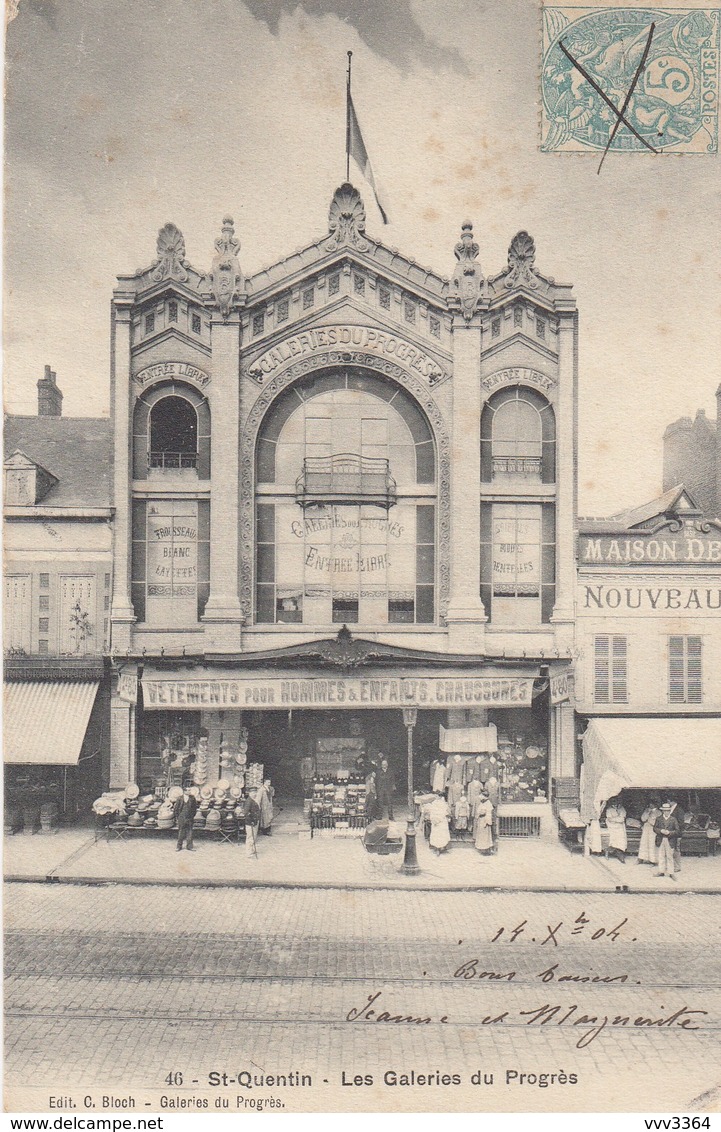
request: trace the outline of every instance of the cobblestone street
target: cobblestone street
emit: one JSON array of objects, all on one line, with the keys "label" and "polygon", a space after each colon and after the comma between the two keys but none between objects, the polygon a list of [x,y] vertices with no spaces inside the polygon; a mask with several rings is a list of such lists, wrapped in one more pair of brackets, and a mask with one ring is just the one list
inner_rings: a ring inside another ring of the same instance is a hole
[{"label": "cobblestone street", "polygon": [[[622,1109],[683,1108],[717,1083],[721,984],[718,953],[719,903],[716,897],[602,894],[358,892],[268,889],[243,890],[17,885],[8,885],[6,904],[7,1088],[34,1088],[36,1101],[61,1093],[139,1095],[158,1105],[160,1096],[225,1098],[235,1110],[237,1097],[279,1097],[287,1108],[404,1108],[592,1109],[601,1103]],[[309,1074],[314,1087],[210,1086],[213,1071],[236,1079],[244,1070],[254,1074]],[[401,1086],[382,1082],[385,1072],[458,1074],[467,1090],[449,1085]],[[578,1075],[577,1084],[506,1083],[506,1072]],[[374,1024],[363,1009],[368,1008],[430,1021]],[[558,981],[564,975],[613,979],[607,983]],[[493,1076],[493,1084],[470,1085],[477,1071]],[[344,1081],[370,1074],[374,1085],[344,1085]],[[708,1012],[667,1019],[683,1008]],[[182,1085],[168,1087],[168,1074],[182,1074]],[[632,1025],[638,1015],[657,1024]],[[558,1005],[555,1015],[537,1012]]]}]

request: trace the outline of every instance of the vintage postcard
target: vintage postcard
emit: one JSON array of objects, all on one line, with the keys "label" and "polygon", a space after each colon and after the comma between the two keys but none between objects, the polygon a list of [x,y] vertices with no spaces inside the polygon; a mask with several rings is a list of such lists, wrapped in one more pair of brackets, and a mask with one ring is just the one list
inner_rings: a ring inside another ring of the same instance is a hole
[{"label": "vintage postcard", "polygon": [[151,1118],[270,1112],[682,1112],[706,1130],[721,1103],[721,844],[721,169],[718,156],[719,8],[632,2],[540,6],[535,0],[206,0],[15,0],[6,6],[4,382],[4,749],[5,1111],[48,1113],[88,1130],[115,1116],[142,1130]]}]

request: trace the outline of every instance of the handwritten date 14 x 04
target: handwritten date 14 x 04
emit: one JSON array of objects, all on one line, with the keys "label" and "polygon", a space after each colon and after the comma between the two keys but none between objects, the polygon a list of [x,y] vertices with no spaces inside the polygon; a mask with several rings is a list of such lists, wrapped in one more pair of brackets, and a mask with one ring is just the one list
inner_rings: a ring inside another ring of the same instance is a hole
[{"label": "handwritten date 14 x 04", "polygon": [[623,918],[619,923],[612,927],[599,926],[594,927],[591,920],[582,912],[572,923],[561,921],[554,926],[550,925],[535,930],[529,927],[528,921],[524,920],[511,929],[501,926],[491,938],[491,942],[514,942],[520,937],[524,937],[524,942],[537,943],[543,947],[551,943],[555,948],[564,940],[581,938],[594,941],[604,940],[614,942],[622,938],[625,942],[636,942],[636,937],[628,934],[628,917]]}]

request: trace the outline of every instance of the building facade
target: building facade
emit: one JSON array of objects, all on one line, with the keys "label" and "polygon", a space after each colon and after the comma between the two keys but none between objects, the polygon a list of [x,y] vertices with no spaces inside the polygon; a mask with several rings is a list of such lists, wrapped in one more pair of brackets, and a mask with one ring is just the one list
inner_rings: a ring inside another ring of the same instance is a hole
[{"label": "building facade", "polygon": [[28,824],[39,819],[40,804],[56,805],[67,820],[88,806],[109,775],[109,683],[105,666],[110,642],[110,609],[112,566],[112,513],[110,503],[111,449],[110,422],[106,419],[62,417],[62,394],[49,365],[38,385],[38,416],[7,416],[4,428],[4,553],[5,753],[7,797],[17,822],[19,811],[26,810]]},{"label": "building facade", "polygon": [[369,236],[361,197],[348,183],[332,196],[327,230],[319,240],[246,279],[232,220],[225,219],[208,272],[190,266],[180,230],[169,224],[159,232],[156,259],[146,271],[120,278],[113,296],[112,390],[114,546],[111,649],[115,674],[111,710],[111,786],[157,778],[168,749],[206,747],[208,781],[217,781],[241,744],[270,772],[281,791],[302,796],[301,763],[324,744],[358,739],[366,751],[387,752],[401,774],[407,749],[402,707],[416,707],[417,782],[423,786],[423,764],[438,748],[440,727],[496,727],[500,746],[541,751],[542,771],[529,782],[509,773],[501,802],[511,807],[550,799],[555,782],[577,774],[572,701],[553,702],[548,678],[569,674],[574,646],[576,475],[577,316],[571,289],[540,274],[529,234],[514,236],[503,271],[485,276],[470,223],[463,226],[449,280]]}]

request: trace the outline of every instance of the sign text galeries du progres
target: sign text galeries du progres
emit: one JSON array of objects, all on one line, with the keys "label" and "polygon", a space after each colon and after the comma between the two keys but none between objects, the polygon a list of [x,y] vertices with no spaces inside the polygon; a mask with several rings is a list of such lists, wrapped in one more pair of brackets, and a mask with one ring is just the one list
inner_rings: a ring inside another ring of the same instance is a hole
[{"label": "sign text galeries du progres", "polygon": [[145,708],[181,708],[196,709],[200,706],[231,708],[261,706],[265,708],[289,709],[294,707],[328,705],[357,708],[416,706],[425,708],[482,705],[497,707],[514,707],[531,705],[533,679],[526,677],[466,677],[452,676],[414,677],[288,678],[254,679],[203,676],[197,679],[157,679],[144,675],[142,682]]},{"label": "sign text galeries du progres", "polygon": [[248,370],[249,376],[260,383],[286,363],[322,349],[358,348],[371,351],[379,356],[399,362],[433,383],[437,383],[447,375],[438,361],[419,347],[398,336],[375,328],[355,325],[333,325],[325,327],[318,327],[290,337],[279,343],[256,359]]}]

